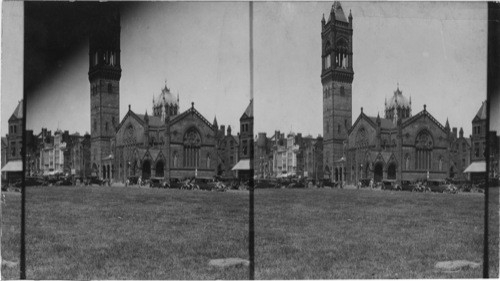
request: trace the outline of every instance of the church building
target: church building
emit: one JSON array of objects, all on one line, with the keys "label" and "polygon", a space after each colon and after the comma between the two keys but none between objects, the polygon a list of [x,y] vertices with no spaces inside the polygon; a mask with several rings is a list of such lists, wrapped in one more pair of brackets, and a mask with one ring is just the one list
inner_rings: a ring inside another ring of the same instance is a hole
[{"label": "church building", "polygon": [[[120,81],[121,75],[120,54],[120,16],[118,10],[110,3],[107,9],[103,9],[91,33],[89,43],[89,72],[91,108],[91,159],[93,176],[120,182],[124,182],[132,176],[148,179],[152,177],[161,177],[165,179],[182,179],[194,177],[209,179],[222,174],[221,155],[227,155],[230,160],[224,164],[231,165],[239,160],[239,139],[232,136],[230,126],[226,137],[224,129],[220,130],[215,119],[213,125],[196,109],[194,103],[186,110],[181,112],[179,104],[179,96],[175,96],[166,84],[152,100],[152,109],[149,114],[147,110],[142,114],[133,111],[130,104],[124,118],[119,122]],[[218,148],[225,136],[230,145]],[[244,131],[252,132],[247,124]],[[251,143],[244,139],[247,146],[251,147]],[[235,175],[228,173],[224,176],[230,177]]]},{"label": "church building", "polygon": [[389,101],[385,101],[385,116],[368,116],[362,110],[353,125],[352,120],[352,84],[354,76],[353,62],[353,18],[350,11],[347,18],[339,1],[334,1],[327,21],[324,16],[321,21],[322,55],[322,65],[321,80],[323,87],[323,160],[324,178],[336,182],[356,183],[362,179],[373,179],[377,182],[383,180],[405,180],[442,179],[454,176],[456,169],[450,149],[456,140],[456,128],[451,133],[448,120],[444,126],[429,113],[425,105],[421,111],[413,116],[411,100],[404,96],[398,85]]}]

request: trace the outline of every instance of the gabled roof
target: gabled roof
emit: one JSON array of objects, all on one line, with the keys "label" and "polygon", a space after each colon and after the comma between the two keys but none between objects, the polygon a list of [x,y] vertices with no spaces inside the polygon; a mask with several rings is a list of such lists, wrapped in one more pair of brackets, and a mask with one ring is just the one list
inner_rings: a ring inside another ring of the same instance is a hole
[{"label": "gabled roof", "polygon": [[23,117],[23,100],[20,100],[16,108],[13,113],[9,119],[9,120],[13,118],[20,119],[24,118]]},{"label": "gabled roof", "polygon": [[[381,118],[380,117],[381,124],[381,128],[384,129],[392,129],[396,127],[391,119]],[[377,117],[367,117],[370,119],[376,124],[377,124]]]},{"label": "gabled roof", "polygon": [[487,118],[486,109],[486,102],[483,102],[481,106],[474,119],[479,118],[481,120],[485,120]]},{"label": "gabled roof", "polygon": [[215,130],[215,127],[200,113],[194,108],[194,103],[192,103],[192,107],[182,113],[178,115],[177,115],[171,119],[170,124],[173,124],[179,121],[189,114],[193,114],[195,115],[203,121],[208,127],[212,128],[212,130]]},{"label": "gabled roof", "polygon": [[[159,116],[150,116],[148,115],[149,122],[149,126],[154,127],[160,127],[164,125],[165,124],[161,121],[161,117]],[[145,114],[136,114],[144,123],[145,125]]]},{"label": "gabled roof", "polygon": [[245,111],[241,117],[240,120],[247,118],[253,118],[253,99],[251,99],[250,102]]},{"label": "gabled roof", "polygon": [[[354,123],[348,131],[349,135],[350,134],[360,120],[362,119],[366,120],[369,124],[375,128],[377,128],[377,118],[379,117],[372,117],[368,116],[361,111],[360,115],[358,117]],[[384,129],[392,129],[396,128],[396,127],[391,119],[380,118],[381,124],[381,128]]]},{"label": "gabled roof", "polygon": [[424,107],[424,110],[421,111],[417,114],[402,121],[402,124],[403,128],[409,125],[417,120],[423,116],[425,116],[427,117],[434,123],[444,132],[446,132],[445,127],[430,114]]}]

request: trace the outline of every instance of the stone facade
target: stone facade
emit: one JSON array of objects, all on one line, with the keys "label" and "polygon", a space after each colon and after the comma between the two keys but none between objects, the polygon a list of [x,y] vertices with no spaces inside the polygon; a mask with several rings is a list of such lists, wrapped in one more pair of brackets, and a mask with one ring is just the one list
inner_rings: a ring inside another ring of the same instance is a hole
[{"label": "stone facade", "polygon": [[378,117],[370,117],[361,112],[349,133],[348,152],[345,165],[335,173],[334,181],[346,181],[350,183],[356,183],[362,179],[373,179],[377,182],[385,179],[394,180],[406,180],[443,179],[450,176],[451,158],[450,147],[454,140],[448,124],[444,127],[428,112],[425,106],[423,110],[414,116],[405,119],[401,118],[392,120]]},{"label": "stone facade", "polygon": [[226,135],[226,130],[224,125],[221,125],[218,136],[218,144],[217,146],[219,161],[217,168],[217,175],[218,175],[224,178],[237,178],[237,172],[232,170],[238,161],[239,151],[239,140],[238,136],[232,135],[232,131],[231,126],[228,126]]},{"label": "stone facade", "polygon": [[353,33],[352,24],[352,14],[347,19],[340,4],[340,2],[335,1],[332,6],[328,21],[323,17],[321,22],[322,30],[321,34],[322,42],[322,69],[321,80],[323,88],[323,167],[327,175],[331,174],[338,163],[343,157],[344,148],[352,122],[352,83],[354,74],[353,69],[352,37]]},{"label": "stone facade", "polygon": [[136,114],[130,109],[120,123],[116,134],[112,142],[112,158],[108,159],[105,170],[110,172],[103,173],[103,177],[123,182],[130,176],[139,176],[145,179],[152,177],[160,177],[168,179],[181,179],[193,177],[204,178],[211,178],[216,175],[218,161],[216,145],[217,141],[217,131],[214,125],[207,121],[194,107],[194,102],[190,108],[181,114],[166,117],[162,120],[161,116],[148,116],[147,112],[143,115]]},{"label": "stone facade", "polygon": [[110,9],[106,9],[98,10],[99,14],[92,28],[89,43],[89,71],[88,73],[90,85],[91,137],[91,157],[93,173],[96,175],[104,171],[103,160],[109,158],[112,152],[110,146],[111,140],[114,136],[119,122],[119,82],[121,77],[120,54],[120,16],[117,8],[112,6],[106,6]]}]

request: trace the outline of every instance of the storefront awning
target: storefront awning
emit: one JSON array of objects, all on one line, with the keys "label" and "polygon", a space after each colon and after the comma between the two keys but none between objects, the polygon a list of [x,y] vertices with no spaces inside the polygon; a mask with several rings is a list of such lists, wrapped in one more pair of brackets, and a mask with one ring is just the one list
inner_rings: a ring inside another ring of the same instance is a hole
[{"label": "storefront awning", "polygon": [[464,171],[464,173],[475,173],[486,172],[486,165],[485,161],[481,161],[479,162],[474,162],[469,165]]},{"label": "storefront awning", "polygon": [[231,169],[234,170],[250,170],[250,160],[248,159],[242,159]]},{"label": "storefront awning", "polygon": [[16,160],[14,161],[10,161],[3,167],[1,171],[4,172],[22,172],[23,169],[23,165],[22,160]]}]

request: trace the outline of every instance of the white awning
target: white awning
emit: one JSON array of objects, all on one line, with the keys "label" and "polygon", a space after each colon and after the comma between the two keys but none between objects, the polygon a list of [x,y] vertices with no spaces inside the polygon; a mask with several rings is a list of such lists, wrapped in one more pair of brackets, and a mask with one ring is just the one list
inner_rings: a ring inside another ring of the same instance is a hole
[{"label": "white awning", "polygon": [[22,160],[16,160],[14,161],[10,161],[3,167],[1,171],[4,172],[22,172],[23,169],[23,165]]},{"label": "white awning", "polygon": [[479,162],[474,162],[469,165],[464,171],[464,173],[473,173],[486,172],[486,165],[485,161],[481,161]]},{"label": "white awning", "polygon": [[231,169],[234,170],[250,170],[250,160],[248,159],[242,159]]}]

